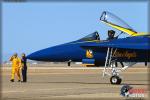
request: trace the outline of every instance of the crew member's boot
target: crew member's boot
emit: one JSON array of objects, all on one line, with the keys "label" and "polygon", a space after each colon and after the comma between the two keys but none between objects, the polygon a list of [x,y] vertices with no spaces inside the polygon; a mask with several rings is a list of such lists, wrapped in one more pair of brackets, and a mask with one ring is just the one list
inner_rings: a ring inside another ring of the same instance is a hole
[{"label": "crew member's boot", "polygon": [[9,80],[12,82],[14,82],[14,79]]}]

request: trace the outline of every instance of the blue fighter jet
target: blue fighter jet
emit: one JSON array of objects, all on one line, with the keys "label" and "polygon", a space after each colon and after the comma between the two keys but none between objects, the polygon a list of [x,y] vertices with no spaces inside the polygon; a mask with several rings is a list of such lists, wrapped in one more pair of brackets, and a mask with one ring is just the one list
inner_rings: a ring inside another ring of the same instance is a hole
[{"label": "blue fighter jet", "polygon": [[[40,61],[65,62],[64,61],[72,62],[70,61],[77,62],[81,62],[86,65],[103,66],[104,66],[103,76],[107,75],[111,76],[110,80],[111,84],[120,84],[122,80],[119,76],[119,72],[120,72],[126,69],[137,62],[146,62],[144,63],[150,62],[150,44],[149,46],[150,40],[150,35],[149,35],[145,33],[139,33],[132,29],[132,28],[119,18],[113,14],[109,12],[104,11],[100,17],[100,21],[112,27],[121,31],[121,32],[117,37],[116,39],[110,40],[100,40],[100,38],[98,32],[95,32],[91,34],[76,41],[71,42],[63,44],[48,48],[37,51],[27,56],[28,59]],[[129,36],[124,38],[118,38],[120,34],[125,33],[129,34]],[[118,62],[122,62],[125,64],[122,68],[118,68],[116,64]],[[118,24],[116,22],[118,22],[122,24]],[[110,20],[115,19],[115,21]]]}]

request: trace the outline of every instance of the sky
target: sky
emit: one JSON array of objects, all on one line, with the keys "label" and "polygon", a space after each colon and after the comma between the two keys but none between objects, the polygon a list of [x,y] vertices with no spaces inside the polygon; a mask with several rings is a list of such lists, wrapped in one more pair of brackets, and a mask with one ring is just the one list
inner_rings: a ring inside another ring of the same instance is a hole
[{"label": "sky", "polygon": [[112,29],[112,28],[99,21],[100,16],[103,11],[108,11],[116,15],[125,21],[137,31],[140,32],[148,32],[148,4],[145,2],[41,2],[37,3],[31,2],[26,3],[3,3],[2,6],[2,60],[8,60],[9,56],[17,52],[19,55],[23,52],[29,54],[38,50],[49,47],[77,40],[95,31],[98,31],[101,38],[106,40],[107,36],[107,30]]}]

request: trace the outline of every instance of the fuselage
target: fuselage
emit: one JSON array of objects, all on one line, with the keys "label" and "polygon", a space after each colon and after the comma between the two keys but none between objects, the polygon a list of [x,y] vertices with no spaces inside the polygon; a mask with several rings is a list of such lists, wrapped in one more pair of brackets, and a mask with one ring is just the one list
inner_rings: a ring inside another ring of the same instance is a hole
[{"label": "fuselage", "polygon": [[[52,47],[51,47],[37,51],[27,56],[27,58],[32,60],[43,61],[58,62],[63,62],[71,60],[71,61],[76,62],[82,62],[83,59],[87,59],[86,54],[86,49],[84,49],[80,46],[85,45],[90,41],[86,42],[87,41],[75,41],[73,42],[67,43],[59,45]],[[91,59],[95,59],[95,62],[100,64],[104,64],[106,54],[106,50],[103,50],[103,52],[93,52],[93,58]]]},{"label": "fuselage", "polygon": [[[43,61],[58,62],[71,61],[69,60],[76,62],[82,62],[83,59],[94,59],[95,61],[95,65],[104,65],[106,57],[108,47],[115,48],[113,49],[117,48],[117,52],[113,55],[114,59],[117,59],[118,62],[147,62],[149,61],[149,57],[150,49],[149,44],[150,38],[145,36],[139,36],[137,37],[131,37],[113,40],[111,41],[82,41],[80,40],[63,44],[52,47],[51,47],[37,51],[27,56],[27,58],[32,60]],[[92,54],[93,56],[92,58],[88,58],[86,54],[87,50],[92,50]]]}]

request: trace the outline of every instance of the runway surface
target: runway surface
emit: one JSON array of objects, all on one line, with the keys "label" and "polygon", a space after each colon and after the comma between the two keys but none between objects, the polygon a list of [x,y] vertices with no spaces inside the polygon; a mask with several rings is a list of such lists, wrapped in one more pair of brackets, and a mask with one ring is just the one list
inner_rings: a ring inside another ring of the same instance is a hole
[{"label": "runway surface", "polygon": [[2,91],[1,89],[2,100],[67,100],[75,100],[73,99],[80,100],[99,100],[103,98],[104,99],[125,99],[127,98],[121,96],[120,94],[120,90],[121,88],[124,84],[128,84],[134,88],[139,89],[145,89],[144,98],[141,99],[148,99],[149,90],[148,85],[149,87],[149,83],[148,74],[148,68],[144,67],[145,68],[139,67],[131,68],[121,74],[121,75],[123,79],[122,84],[118,85],[111,85],[109,79],[109,77],[102,78],[102,68],[82,67],[75,67],[77,66],[69,67],[45,67],[39,66],[41,67],[29,67],[28,70],[28,82],[26,83],[17,82],[17,80],[13,83],[10,82],[11,69],[10,67],[6,67],[2,68]]}]

